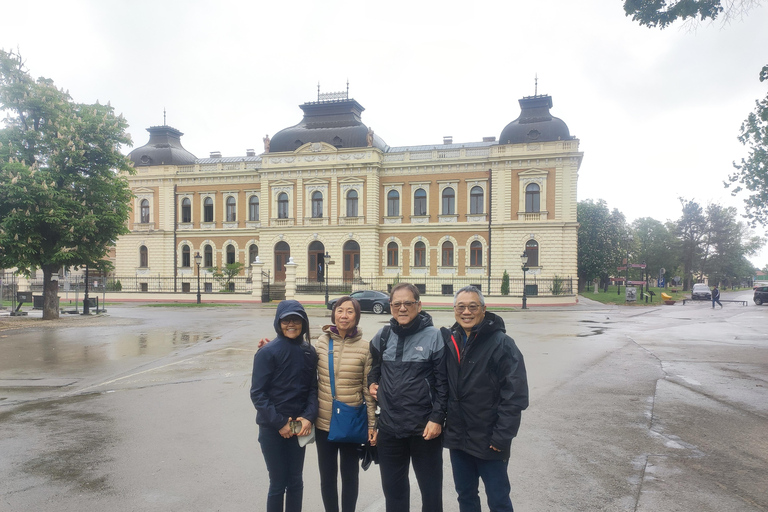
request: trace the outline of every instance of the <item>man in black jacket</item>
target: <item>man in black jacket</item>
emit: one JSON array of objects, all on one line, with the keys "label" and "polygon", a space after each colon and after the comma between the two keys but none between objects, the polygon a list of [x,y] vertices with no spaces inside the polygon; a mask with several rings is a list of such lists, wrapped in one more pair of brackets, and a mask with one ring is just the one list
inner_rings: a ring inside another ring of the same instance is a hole
[{"label": "man in black jacket", "polygon": [[445,368],[446,349],[439,330],[433,326],[431,316],[422,311],[418,289],[410,283],[400,283],[391,289],[390,306],[393,316],[389,325],[381,329],[371,341],[372,368],[368,376],[370,394],[378,401],[381,410],[376,437],[380,471],[387,512],[406,512],[410,511],[409,467],[412,462],[422,497],[422,511],[427,512],[442,512],[442,425],[445,419],[447,388]]},{"label": "man in black jacket", "polygon": [[456,323],[449,329],[441,329],[446,346],[449,399],[443,445],[450,450],[454,480],[461,512],[477,512],[481,510],[478,490],[479,478],[483,479],[490,512],[513,512],[510,496],[510,485],[507,472],[511,442],[518,432],[522,411],[528,407],[528,389],[526,372],[523,357],[512,338],[506,335],[503,319],[487,311],[483,296],[477,288],[469,286],[457,291],[454,301]]}]

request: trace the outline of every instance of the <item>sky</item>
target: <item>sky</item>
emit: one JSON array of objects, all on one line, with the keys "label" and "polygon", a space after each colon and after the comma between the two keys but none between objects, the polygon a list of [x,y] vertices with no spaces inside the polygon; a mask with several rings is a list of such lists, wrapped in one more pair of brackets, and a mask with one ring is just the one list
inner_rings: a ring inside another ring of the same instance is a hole
[{"label": "sky", "polygon": [[[224,156],[244,156],[248,148],[263,152],[262,138],[301,121],[300,103],[316,100],[318,83],[322,92],[345,91],[365,107],[362,120],[391,146],[438,144],[449,134],[457,144],[495,136],[520,114],[518,99],[538,93],[553,96],[552,114],[566,122],[584,154],[578,185],[578,200],[603,199],[631,220],[650,216],[663,222],[680,217],[680,198],[742,208],[743,198],[733,197],[723,183],[748,150],[737,139],[742,122],[768,91],[768,83],[758,82],[759,71],[768,61],[768,1],[738,20],[701,23],[696,28],[681,22],[664,30],[641,27],[624,14],[622,0],[540,0],[533,2],[388,1],[383,3],[339,0],[276,2],[172,0],[28,0],[4,4],[0,21],[0,48],[20,51],[32,76],[47,76],[80,103],[108,102],[128,120],[134,149],[148,142],[147,127],[166,123],[183,132],[182,145],[200,159],[217,150]],[[750,260],[760,268],[768,264],[768,246]]]}]

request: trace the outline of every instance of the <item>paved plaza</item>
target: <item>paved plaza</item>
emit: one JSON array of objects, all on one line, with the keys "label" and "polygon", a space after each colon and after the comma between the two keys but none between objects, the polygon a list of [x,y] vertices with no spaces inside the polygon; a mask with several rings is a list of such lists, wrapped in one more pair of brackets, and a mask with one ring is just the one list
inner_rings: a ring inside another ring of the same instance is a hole
[{"label": "paved plaza", "polygon": [[[274,306],[249,305],[201,308],[160,308],[117,304],[98,317],[67,316],[52,322],[0,316],[0,511],[230,511],[263,510],[268,482],[249,396],[252,359],[259,337],[273,337]],[[532,401],[513,446],[509,469],[513,502],[518,512],[585,511],[768,511],[768,306],[726,304],[724,309],[711,310],[709,303],[651,307],[608,307],[583,298],[577,306],[500,312],[525,357]],[[361,474],[359,512],[385,510],[377,466]],[[322,511],[315,448],[309,446],[304,471],[304,511]],[[445,511],[458,511],[447,452],[443,464]],[[369,339],[390,317],[364,314],[361,326]],[[309,308],[314,337],[329,320],[328,310]],[[453,323],[453,312],[430,311],[437,326]],[[723,293],[723,299],[751,300],[751,292]],[[412,511],[420,510],[419,494],[412,475]]]}]

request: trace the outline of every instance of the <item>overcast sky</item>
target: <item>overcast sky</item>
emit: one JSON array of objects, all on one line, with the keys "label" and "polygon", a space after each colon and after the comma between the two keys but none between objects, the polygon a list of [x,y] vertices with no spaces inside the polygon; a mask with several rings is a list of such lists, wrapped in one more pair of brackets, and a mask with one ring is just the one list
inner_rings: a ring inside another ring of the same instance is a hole
[{"label": "overcast sky", "polygon": [[[316,100],[318,81],[322,92],[345,90],[366,108],[362,120],[391,146],[440,143],[446,134],[456,142],[480,141],[485,136],[499,136],[505,125],[519,116],[518,98],[535,94],[534,77],[538,75],[538,93],[553,96],[553,114],[565,121],[585,152],[578,183],[578,200],[603,198],[631,220],[648,215],[662,221],[680,217],[679,197],[740,207],[742,202],[722,186],[734,162],[747,154],[737,139],[740,124],[766,94],[768,84],[758,81],[758,72],[768,61],[768,6],[762,5],[728,26],[719,21],[701,25],[694,31],[681,24],[663,30],[643,28],[624,15],[622,0],[539,0],[535,2],[413,2],[313,1],[271,2],[128,0],[6,1],[0,20],[0,48],[20,50],[32,75],[50,77],[80,102],[108,101],[127,118],[135,148],[148,142],[146,127],[163,124],[163,109],[167,110],[167,123],[183,132],[182,145],[200,159],[218,150],[225,156],[242,156],[248,148],[263,152],[262,138],[301,121],[300,103]],[[768,263],[767,248],[752,260],[759,268]]]}]

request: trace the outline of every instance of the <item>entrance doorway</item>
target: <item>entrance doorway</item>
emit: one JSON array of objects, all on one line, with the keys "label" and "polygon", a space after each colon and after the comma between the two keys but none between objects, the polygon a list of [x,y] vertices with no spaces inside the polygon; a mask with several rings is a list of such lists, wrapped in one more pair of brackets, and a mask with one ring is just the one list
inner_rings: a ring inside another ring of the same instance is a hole
[{"label": "entrance doorway", "polygon": [[323,256],[325,252],[324,244],[318,241],[314,241],[309,245],[308,252],[308,282],[323,282],[327,273]]},{"label": "entrance doorway", "polygon": [[276,282],[284,282],[286,277],[285,272],[285,264],[289,261],[290,255],[290,247],[286,242],[282,241],[276,244],[274,250],[274,261],[275,259],[274,273]]},{"label": "entrance doorway", "polygon": [[343,251],[343,279],[346,281],[350,281],[359,276],[360,266],[360,246],[355,240],[349,240],[344,244]]}]

